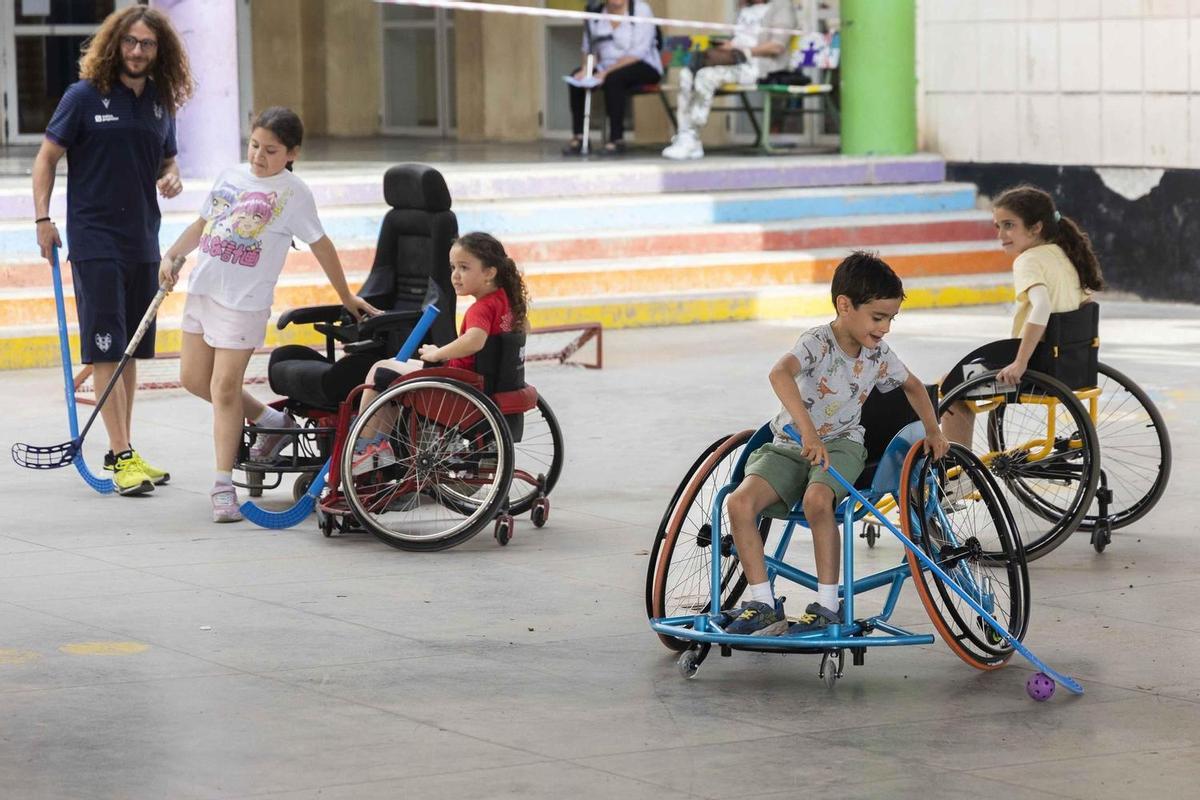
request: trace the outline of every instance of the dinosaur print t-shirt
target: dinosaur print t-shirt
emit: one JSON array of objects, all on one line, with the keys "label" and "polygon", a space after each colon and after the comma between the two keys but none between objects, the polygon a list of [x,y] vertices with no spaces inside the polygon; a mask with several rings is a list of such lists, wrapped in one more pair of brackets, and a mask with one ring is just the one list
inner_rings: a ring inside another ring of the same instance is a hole
[{"label": "dinosaur print t-shirt", "polygon": [[[802,334],[790,352],[799,361],[801,369],[795,378],[805,406],[821,439],[827,442],[837,438],[847,438],[861,444],[864,440],[864,430],[860,423],[862,406],[874,387],[886,392],[901,386],[908,377],[908,370],[887,344],[882,342],[875,348],[862,348],[857,358],[846,354],[838,344],[829,323],[811,329]],[[783,431],[783,426],[792,422],[790,414],[782,408],[771,423],[777,445],[799,446]]]},{"label": "dinosaur print t-shirt", "polygon": [[266,178],[255,177],[246,163],[222,172],[199,210],[205,222],[197,253],[197,265],[190,274],[188,294],[207,295],[224,307],[237,310],[257,311],[271,308],[275,288],[294,238],[311,245],[324,236],[311,191],[299,177],[287,170]]}]

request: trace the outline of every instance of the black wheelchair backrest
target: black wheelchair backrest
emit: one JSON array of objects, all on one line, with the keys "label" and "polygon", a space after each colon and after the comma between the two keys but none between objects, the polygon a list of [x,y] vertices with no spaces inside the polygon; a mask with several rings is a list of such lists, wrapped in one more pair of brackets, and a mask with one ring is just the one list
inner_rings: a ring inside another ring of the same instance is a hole
[{"label": "black wheelchair backrest", "polygon": [[430,339],[441,346],[455,339],[455,295],[450,280],[449,249],[458,232],[456,217],[451,210],[451,199],[444,177],[434,168],[419,164],[400,164],[387,169],[383,181],[384,198],[391,208],[383,218],[371,271],[359,294],[383,310],[401,311],[420,310],[431,279],[438,288],[440,313],[431,331]]},{"label": "black wheelchair backrest", "polygon": [[525,387],[525,355],[526,333],[521,331],[489,336],[484,348],[477,353],[475,359],[475,370],[484,378],[484,392],[490,395],[497,393],[517,390]]},{"label": "black wheelchair backrest", "polygon": [[1088,302],[1075,311],[1050,314],[1042,344],[1035,359],[1031,359],[1031,367],[1057,378],[1073,390],[1097,386],[1099,335],[1099,305],[1094,302]]}]

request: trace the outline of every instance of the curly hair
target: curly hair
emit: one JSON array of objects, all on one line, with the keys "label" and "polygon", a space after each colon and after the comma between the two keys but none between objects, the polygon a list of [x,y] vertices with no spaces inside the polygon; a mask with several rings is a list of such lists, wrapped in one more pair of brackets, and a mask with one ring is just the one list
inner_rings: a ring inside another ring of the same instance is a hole
[{"label": "curly hair", "polygon": [[1082,287],[1091,291],[1099,291],[1105,288],[1100,266],[1089,237],[1074,221],[1057,211],[1052,197],[1046,192],[1032,185],[1024,184],[1004,190],[993,202],[993,208],[1004,208],[1019,217],[1026,228],[1033,228],[1037,223],[1041,223],[1041,238],[1048,243],[1059,245],[1077,271]]},{"label": "curly hair", "polygon": [[453,242],[477,258],[486,267],[491,267],[497,270],[495,284],[507,294],[512,315],[514,331],[526,330],[529,300],[524,280],[513,259],[509,257],[501,243],[490,234],[479,232],[471,232],[461,236]]},{"label": "curly hair", "polygon": [[135,23],[142,22],[155,32],[157,40],[157,56],[150,69],[150,77],[155,84],[159,101],[170,114],[174,115],[193,95],[195,86],[186,51],[180,38],[165,14],[155,9],[139,5],[134,5],[114,12],[107,17],[93,36],[84,42],[79,63],[80,78],[90,81],[103,96],[109,94],[115,82],[119,80],[122,61],[121,40]]}]

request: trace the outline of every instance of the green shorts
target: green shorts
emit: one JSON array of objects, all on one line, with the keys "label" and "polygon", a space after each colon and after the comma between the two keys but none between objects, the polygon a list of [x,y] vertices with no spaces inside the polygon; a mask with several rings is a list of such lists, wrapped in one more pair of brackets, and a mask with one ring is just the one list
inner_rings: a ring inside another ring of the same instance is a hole
[{"label": "green shorts", "polygon": [[[847,497],[848,491],[824,469],[812,469],[811,463],[802,456],[799,448],[766,443],[749,456],[744,474],[758,476],[767,482],[781,499],[763,511],[764,515],[780,519],[786,518],[794,505],[802,499],[809,483],[815,482],[829,486],[834,493],[835,506]],[[846,438],[840,438],[825,442],[831,465],[852,484],[862,472],[866,459],[866,450],[862,444]]]}]

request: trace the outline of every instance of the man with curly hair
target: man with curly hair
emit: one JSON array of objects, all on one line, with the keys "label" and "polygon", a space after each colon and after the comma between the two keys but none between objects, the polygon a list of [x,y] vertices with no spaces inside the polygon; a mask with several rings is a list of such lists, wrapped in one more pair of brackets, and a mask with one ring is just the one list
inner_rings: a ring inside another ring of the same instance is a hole
[{"label": "man with curly hair", "polygon": [[[194,86],[182,40],[162,12],[138,5],[113,12],[84,46],[80,62],[80,80],[68,88],[51,119],[32,171],[37,239],[43,257],[50,259],[61,238],[49,211],[56,166],[65,153],[68,162],[67,231],[78,318],[82,361],[93,365],[96,392],[106,385],[157,289],[160,255],[158,237],[161,215],[155,192],[168,199],[182,191],[176,156],[175,112],[191,97]],[[136,381],[136,362],[131,360],[101,411],[111,447],[104,461],[121,495],[140,495],[169,480],[169,474],[146,463],[129,443]],[[155,350],[155,327],[151,326],[134,353],[134,358],[153,358]]]}]

